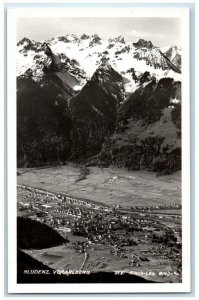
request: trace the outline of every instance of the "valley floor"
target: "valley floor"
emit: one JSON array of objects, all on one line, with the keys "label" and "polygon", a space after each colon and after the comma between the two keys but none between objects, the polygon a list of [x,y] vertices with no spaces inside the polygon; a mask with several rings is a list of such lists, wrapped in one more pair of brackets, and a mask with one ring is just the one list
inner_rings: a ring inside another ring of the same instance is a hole
[{"label": "valley floor", "polygon": [[144,206],[147,205],[169,205],[175,203],[181,203],[181,173],[179,172],[172,175],[162,176],[156,176],[156,173],[143,171],[130,172],[124,169],[120,169],[113,167],[107,168],[89,167],[89,174],[82,178],[80,169],[71,165],[67,166],[63,166],[44,168],[24,169],[20,169],[17,171],[21,174],[17,179],[18,184],[22,184],[43,189],[54,192],[63,192],[70,196],[84,199],[108,205],[121,205],[126,207],[130,207],[136,205]]}]

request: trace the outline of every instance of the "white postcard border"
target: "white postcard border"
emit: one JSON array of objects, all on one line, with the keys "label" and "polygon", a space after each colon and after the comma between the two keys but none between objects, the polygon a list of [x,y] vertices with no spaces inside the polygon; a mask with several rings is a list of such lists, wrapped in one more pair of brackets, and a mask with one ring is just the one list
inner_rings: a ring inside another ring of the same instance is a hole
[{"label": "white postcard border", "polygon": [[[142,8],[135,7],[117,8],[110,7],[101,8],[75,7],[73,8],[63,8],[59,9],[51,8],[12,8],[8,9],[7,34],[7,54],[8,58],[7,65],[7,81],[8,85],[7,92],[8,97],[7,101],[8,121],[7,126],[8,134],[7,138],[8,144],[8,293],[94,293],[152,293],[156,292],[160,293],[185,292],[190,292],[190,99],[190,82],[189,31],[189,8]],[[149,16],[153,17],[158,16],[177,17],[181,18],[182,30],[182,72],[183,76],[182,83],[182,221],[182,252],[183,278],[182,283],[132,284],[17,284],[16,277],[16,214],[17,210],[16,183],[16,24],[17,18],[22,17],[44,16],[47,17],[78,17],[82,16],[82,10],[84,10],[84,18],[91,15],[97,17],[101,16],[106,17],[140,17]]]}]

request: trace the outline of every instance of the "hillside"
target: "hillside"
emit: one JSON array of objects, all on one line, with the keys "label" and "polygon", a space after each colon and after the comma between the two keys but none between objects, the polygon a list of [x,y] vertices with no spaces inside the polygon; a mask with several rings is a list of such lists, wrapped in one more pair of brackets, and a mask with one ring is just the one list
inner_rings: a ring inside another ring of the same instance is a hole
[{"label": "hillside", "polygon": [[25,249],[39,249],[51,247],[62,244],[62,243],[67,242],[66,240],[53,229],[47,225],[31,219],[21,217],[17,217],[17,244],[18,248]]},{"label": "hillside", "polygon": [[67,97],[64,91],[59,86],[54,78],[46,78],[45,85],[41,86],[31,78],[23,76],[20,76],[17,80],[17,160],[18,166],[25,166],[29,167],[33,166],[44,165],[53,162],[66,161],[70,155],[70,147],[71,143],[69,134],[71,129],[71,118],[69,112],[67,101]]},{"label": "hillside", "polygon": [[122,86],[122,77],[114,70],[109,66],[106,65],[97,69],[92,78],[83,88],[78,95],[71,100],[69,105],[72,119],[72,126],[71,135],[72,147],[71,149],[72,159],[77,158],[75,159],[87,158],[99,153],[106,138],[114,131],[117,114],[117,108],[121,99],[120,83]]},{"label": "hillside", "polygon": [[181,169],[181,86],[180,82],[175,82],[170,78],[164,78],[157,82],[153,77],[146,85],[139,88],[123,103],[119,109],[116,129],[114,133],[106,142],[103,146],[100,156],[100,161],[109,164],[114,164],[120,167],[124,166],[132,170],[146,169],[160,173],[168,174],[177,171]]}]

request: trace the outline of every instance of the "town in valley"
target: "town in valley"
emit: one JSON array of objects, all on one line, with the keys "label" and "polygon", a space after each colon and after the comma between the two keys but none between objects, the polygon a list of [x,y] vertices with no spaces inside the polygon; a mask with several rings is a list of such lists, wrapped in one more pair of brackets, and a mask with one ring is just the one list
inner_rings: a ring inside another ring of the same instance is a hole
[{"label": "town in valley", "polygon": [[[71,270],[80,270],[88,272],[97,272],[101,271],[110,272],[114,272],[121,275],[125,273],[138,275],[156,282],[180,282],[181,278],[181,246],[182,242],[181,225],[181,204],[178,202],[170,204],[151,205],[109,205],[102,202],[98,202],[71,196],[63,192],[53,192],[40,187],[33,187],[23,184],[18,184],[17,188],[18,198],[17,206],[18,216],[41,222],[52,228],[65,238],[66,242],[59,246],[43,249],[38,249],[24,250],[27,254],[58,271],[67,272]],[[116,180],[116,176],[110,177],[110,184]]]}]

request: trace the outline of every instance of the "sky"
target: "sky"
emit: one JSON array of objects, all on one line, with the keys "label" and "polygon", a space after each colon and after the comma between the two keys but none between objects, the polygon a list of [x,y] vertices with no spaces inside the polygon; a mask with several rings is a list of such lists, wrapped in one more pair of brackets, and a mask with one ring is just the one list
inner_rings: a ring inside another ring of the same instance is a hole
[{"label": "sky", "polygon": [[151,41],[155,46],[162,47],[175,45],[180,46],[180,19],[176,18],[159,18],[155,17],[135,18],[97,18],[99,17],[92,18],[88,17],[82,18],[53,18],[45,17],[43,18],[22,18],[18,19],[17,28],[17,39],[18,41],[25,37],[38,41],[51,39],[51,38],[68,34],[74,34],[79,37],[84,33],[88,35],[97,34],[103,39],[113,38],[120,35],[124,37],[125,41],[130,42],[134,42],[136,39],[141,38]]}]

